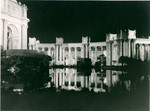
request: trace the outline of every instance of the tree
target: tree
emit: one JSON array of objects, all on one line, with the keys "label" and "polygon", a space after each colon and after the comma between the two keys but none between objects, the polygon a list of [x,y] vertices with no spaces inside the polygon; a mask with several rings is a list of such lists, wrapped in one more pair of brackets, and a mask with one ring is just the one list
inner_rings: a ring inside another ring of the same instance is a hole
[{"label": "tree", "polygon": [[[51,57],[43,54],[39,54],[39,53],[34,54],[31,52],[26,52],[29,54],[22,56],[24,55],[13,55],[6,58],[2,58],[2,70],[1,68],[2,74],[2,81],[5,81],[9,83],[14,83],[14,81],[18,83],[20,83],[25,84],[25,85],[27,89],[32,88],[30,89],[35,89],[39,88],[44,87],[44,85],[49,79],[49,61],[51,61]],[[14,67],[16,67],[17,68],[13,70],[20,69],[17,72],[13,73],[10,72],[12,71],[8,70]]]}]

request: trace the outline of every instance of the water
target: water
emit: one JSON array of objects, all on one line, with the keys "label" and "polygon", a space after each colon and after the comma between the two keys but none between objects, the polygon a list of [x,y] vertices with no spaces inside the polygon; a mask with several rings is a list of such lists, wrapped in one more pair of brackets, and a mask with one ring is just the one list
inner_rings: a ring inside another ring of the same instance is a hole
[{"label": "water", "polygon": [[[101,70],[97,72],[93,68],[90,72],[82,71],[78,71],[77,69],[71,68],[65,68],[63,69],[51,69],[49,70],[50,74],[49,75],[51,78],[51,82],[48,82],[48,83],[46,87],[48,88],[50,87],[54,87],[58,90],[56,91],[63,90],[68,90],[81,91],[82,89],[86,89],[90,91],[92,91],[96,93],[101,92],[111,92],[111,89],[122,82],[121,80],[120,82],[119,75],[126,72],[110,70]],[[125,84],[126,90],[130,91],[130,87],[131,83],[130,80],[125,80],[127,81],[123,81],[124,86]]]},{"label": "water", "polygon": [[49,75],[43,75],[43,78],[40,74],[40,76],[37,74],[30,76],[25,76],[13,75],[9,76],[9,80],[7,76],[4,81],[3,79],[2,81],[2,88],[6,90],[10,90],[9,89],[13,90],[13,92],[19,92],[20,95],[22,92],[29,91],[44,89],[50,89],[52,88],[56,90],[56,92],[61,91],[86,91],[98,93],[101,92],[105,93],[106,92],[112,92],[113,89],[117,89],[127,91],[129,92],[131,89],[131,83],[132,83],[130,79],[124,79],[124,74],[125,76],[127,72],[112,70],[102,70],[102,69],[97,71],[94,69],[78,70],[75,68],[65,68],[59,69],[61,68],[54,68],[56,69],[51,68],[50,70],[49,68]]},{"label": "water", "polygon": [[[44,111],[42,110],[63,111],[61,110],[68,111],[85,111],[89,110],[90,111],[94,110],[97,111],[101,110],[112,111],[123,111],[127,110],[132,111],[148,111],[149,106],[148,102],[149,92],[148,93],[149,88],[148,83],[144,77],[137,78],[130,75],[133,75],[125,71],[107,70],[102,70],[97,71],[94,69],[79,70],[71,68],[67,68],[59,69],[49,69],[49,74],[45,74],[33,73],[35,70],[32,72],[22,73],[21,75],[17,74],[11,74],[8,76],[3,77],[2,84],[2,91],[1,95],[2,107],[3,110],[39,110]],[[134,75],[137,73],[133,74]]]}]

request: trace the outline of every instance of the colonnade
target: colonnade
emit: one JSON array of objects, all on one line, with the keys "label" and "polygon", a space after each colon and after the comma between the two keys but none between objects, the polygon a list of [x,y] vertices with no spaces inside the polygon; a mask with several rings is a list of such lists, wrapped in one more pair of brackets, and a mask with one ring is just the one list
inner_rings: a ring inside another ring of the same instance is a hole
[{"label": "colonnade", "polygon": [[[87,57],[91,58],[93,65],[94,65],[96,61],[97,63],[97,58],[100,54],[104,54],[104,52],[102,51],[106,51],[102,48],[107,46],[89,46],[89,47],[88,49],[87,44],[85,48],[84,45],[79,44],[79,46],[70,47],[68,46],[69,47],[62,45],[64,44],[55,44],[54,47],[48,47],[40,46],[36,48],[38,51],[42,51],[46,52],[50,57],[51,55],[53,62],[54,60],[54,64],[59,65],[76,65],[77,63],[78,58],[89,58]],[[100,49],[99,51],[97,47],[100,47]],[[99,54],[98,55],[98,52],[102,52]]]},{"label": "colonnade", "polygon": [[94,71],[96,70],[92,70],[92,72],[90,76],[86,76],[78,75],[77,70],[78,69],[50,69],[50,74],[52,78],[51,82],[53,82],[56,88],[59,88],[60,87],[64,89],[68,89],[81,90],[83,88],[88,88],[90,91],[92,88],[96,91],[104,91],[103,84],[104,84],[102,80],[100,80],[101,77]]},{"label": "colonnade", "polygon": [[150,44],[141,44],[137,43],[136,46],[136,59],[140,59],[143,60],[147,59],[150,60]]},{"label": "colonnade", "polygon": [[[96,92],[105,92],[106,89],[103,88],[104,85],[108,86],[108,90],[111,91],[111,87],[116,85],[120,80],[119,81],[119,76],[122,72],[123,71],[118,71],[106,70],[106,72],[100,72],[100,74],[94,71],[96,70],[92,69],[91,74],[89,76],[85,76],[85,73],[84,75],[79,72],[77,72],[77,69],[69,68],[65,68],[67,69],[50,69],[50,76],[52,79],[51,78],[51,83],[54,83],[54,85],[57,89],[59,88],[68,90],[72,89],[73,90],[81,90],[83,88],[88,88],[86,89],[92,90],[92,89]],[[102,75],[106,75],[107,76],[102,76]]]},{"label": "colonnade", "polygon": [[[120,39],[122,40],[108,41],[107,44],[107,65],[118,65],[119,63],[118,61],[121,56],[125,56],[129,57],[143,60],[147,59],[150,60],[150,44],[139,43],[135,41],[137,40],[133,39],[129,39],[125,40],[126,39]],[[115,61],[117,62],[114,62]]]}]

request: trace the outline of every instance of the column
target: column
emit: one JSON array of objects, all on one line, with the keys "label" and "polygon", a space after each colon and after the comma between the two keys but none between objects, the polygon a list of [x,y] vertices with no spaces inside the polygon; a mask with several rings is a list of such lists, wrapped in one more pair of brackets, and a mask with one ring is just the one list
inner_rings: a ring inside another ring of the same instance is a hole
[{"label": "column", "polygon": [[62,59],[62,47],[60,45],[59,56],[59,62],[61,65]]},{"label": "column", "polygon": [[144,49],[145,51],[144,44],[142,44],[142,50],[141,48],[142,54],[142,60],[144,61],[145,52]]},{"label": "column", "polygon": [[97,74],[95,72],[95,88],[97,88]]},{"label": "column", "polygon": [[55,80],[56,88],[58,88],[58,70],[56,68],[55,72],[56,70],[56,75],[55,73],[56,76],[55,78],[56,82]]},{"label": "column", "polygon": [[62,80],[61,82],[62,79],[61,74],[61,69],[59,69],[59,86],[63,85],[62,84]]},{"label": "column", "polygon": [[71,47],[69,47],[69,63],[71,66]]},{"label": "column", "polygon": [[58,59],[58,46],[56,44],[56,48],[55,52],[56,51],[55,57],[56,59],[55,58],[56,65],[58,65],[58,61],[57,63]]},{"label": "column", "polygon": [[64,76],[65,78],[64,70],[63,73],[63,85],[65,85],[65,81]]},{"label": "column", "polygon": [[80,76],[81,82],[81,86],[83,89],[84,85],[84,77],[82,76]]},{"label": "column", "polygon": [[65,48],[63,48],[63,65],[65,65]]},{"label": "column", "polygon": [[135,49],[136,51],[135,55],[136,57],[137,60],[139,56],[138,53],[138,44],[134,45],[137,47]]},{"label": "column", "polygon": [[4,48],[4,32],[5,24],[5,20],[3,19],[1,19],[1,26],[3,27],[0,27],[4,30],[1,30],[1,36],[0,34],[1,38],[1,42],[0,40],[2,47],[3,45],[3,50]]},{"label": "column", "polygon": [[143,54],[144,52],[143,59],[144,61],[146,58],[146,47],[144,43],[143,46],[144,51]]},{"label": "column", "polygon": [[128,47],[129,53],[128,51],[128,56],[131,57],[131,40],[128,40]]},{"label": "column", "polygon": [[3,39],[2,43],[3,43],[4,50],[7,50],[7,21],[3,19]]},{"label": "column", "polygon": [[148,51],[148,60],[150,60],[150,44],[148,44],[147,51],[148,49],[147,53]]},{"label": "column", "polygon": [[69,81],[69,86],[71,86],[71,77],[70,68],[69,71],[68,77]]},{"label": "column", "polygon": [[88,50],[87,43],[85,47],[86,47],[86,59],[88,56]]},{"label": "column", "polygon": [[44,48],[42,48],[42,51],[44,51]]},{"label": "column", "polygon": [[81,51],[81,58],[84,58],[84,48],[82,44]]},{"label": "column", "polygon": [[53,51],[52,51],[53,63],[54,64],[56,60],[55,61],[56,57],[55,59],[56,53],[56,48],[55,46]]},{"label": "column", "polygon": [[124,54],[124,39],[122,39],[122,56],[126,56]]},{"label": "column", "polygon": [[136,45],[134,41],[132,42],[133,46],[132,48],[133,52],[132,57],[136,57]]},{"label": "column", "polygon": [[97,47],[95,47],[95,62],[97,62]]},{"label": "column", "polygon": [[53,69],[53,74],[52,72],[54,79],[54,86],[56,83],[56,69]]},{"label": "column", "polygon": [[142,44],[140,44],[139,51],[140,55],[139,53],[140,57],[141,61],[142,59],[143,52],[142,48]]},{"label": "column", "polygon": [[75,66],[77,63],[77,47],[75,47]]},{"label": "column", "polygon": [[120,42],[120,58],[122,55],[122,40],[118,41]]},{"label": "column", "polygon": [[75,80],[74,84],[76,87],[77,79],[77,73],[75,73]]},{"label": "column", "polygon": [[[22,25],[21,28],[21,47],[19,48],[23,49],[27,49],[27,30],[28,26]],[[17,45],[17,47],[18,47],[18,46]]]},{"label": "column", "polygon": [[88,78],[89,77],[85,76],[85,87],[88,88]]},{"label": "column", "polygon": [[91,76],[89,76],[89,87],[91,87]]},{"label": "column", "polygon": [[134,56],[134,48],[133,50],[134,46],[133,41],[132,39],[130,42],[130,57],[133,58]]},{"label": "column", "polygon": [[127,39],[126,41],[126,56],[130,55],[129,54],[129,44]]},{"label": "column", "polygon": [[126,41],[125,39],[123,44],[124,48],[124,56],[126,56]]},{"label": "column", "polygon": [[52,49],[48,48],[48,55],[51,56],[51,50]]},{"label": "column", "polygon": [[138,58],[136,59],[140,59],[140,44],[138,44],[137,51]]},{"label": "column", "polygon": [[110,42],[109,45],[109,52],[110,50],[109,57],[109,61],[110,59],[109,64],[111,67],[112,63],[112,42]]},{"label": "column", "polygon": [[103,46],[99,47],[101,48],[101,54],[104,54],[103,50]]},{"label": "column", "polygon": [[91,47],[89,45],[89,58],[91,58]]}]

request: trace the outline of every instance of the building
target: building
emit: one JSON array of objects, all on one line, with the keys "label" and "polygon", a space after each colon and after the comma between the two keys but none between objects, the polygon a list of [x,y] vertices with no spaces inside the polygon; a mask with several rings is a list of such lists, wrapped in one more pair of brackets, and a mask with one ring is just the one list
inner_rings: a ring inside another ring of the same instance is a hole
[{"label": "building", "polygon": [[118,61],[121,56],[124,56],[137,59],[141,59],[142,61],[146,60],[150,60],[150,37],[148,38],[138,38],[136,34],[136,30],[130,30],[126,31],[120,31],[120,33],[116,34],[107,34],[106,37],[107,51],[107,55],[106,64],[110,66],[113,65],[120,65],[120,63]]},{"label": "building", "polygon": [[29,19],[27,17],[27,9],[26,5],[20,3],[15,0],[1,0],[1,19],[0,23],[1,25],[0,42],[1,48],[5,50],[14,49],[27,49],[27,31]]},{"label": "building", "polygon": [[91,42],[89,37],[82,37],[82,42],[80,43],[64,43],[63,38],[56,38],[56,43],[47,43],[49,44],[44,43],[40,43],[40,41],[35,38],[29,38],[29,49],[32,50],[44,51],[49,55],[52,57],[52,64],[59,65],[76,65],[78,60],[81,58],[91,58],[93,66],[98,60],[99,56],[103,54],[104,55],[106,56],[106,42]]},{"label": "building", "polygon": [[148,38],[138,38],[136,35],[136,30],[130,30],[126,31],[120,31],[120,33],[116,34],[110,34],[112,33],[106,34],[106,42],[91,42],[89,37],[82,37],[82,43],[64,43],[63,38],[56,38],[56,43],[47,43],[49,44],[44,43],[40,43],[40,41],[35,38],[29,38],[29,49],[32,50],[44,51],[44,52],[52,57],[52,64],[59,65],[76,65],[78,60],[81,58],[90,58],[92,61],[92,65],[94,65],[99,59],[100,55],[102,55],[106,56],[106,65],[110,66],[115,65],[122,65],[119,63],[119,59],[121,56],[125,56],[133,58],[140,59],[144,61],[146,58],[146,60],[150,60],[150,37]]}]

